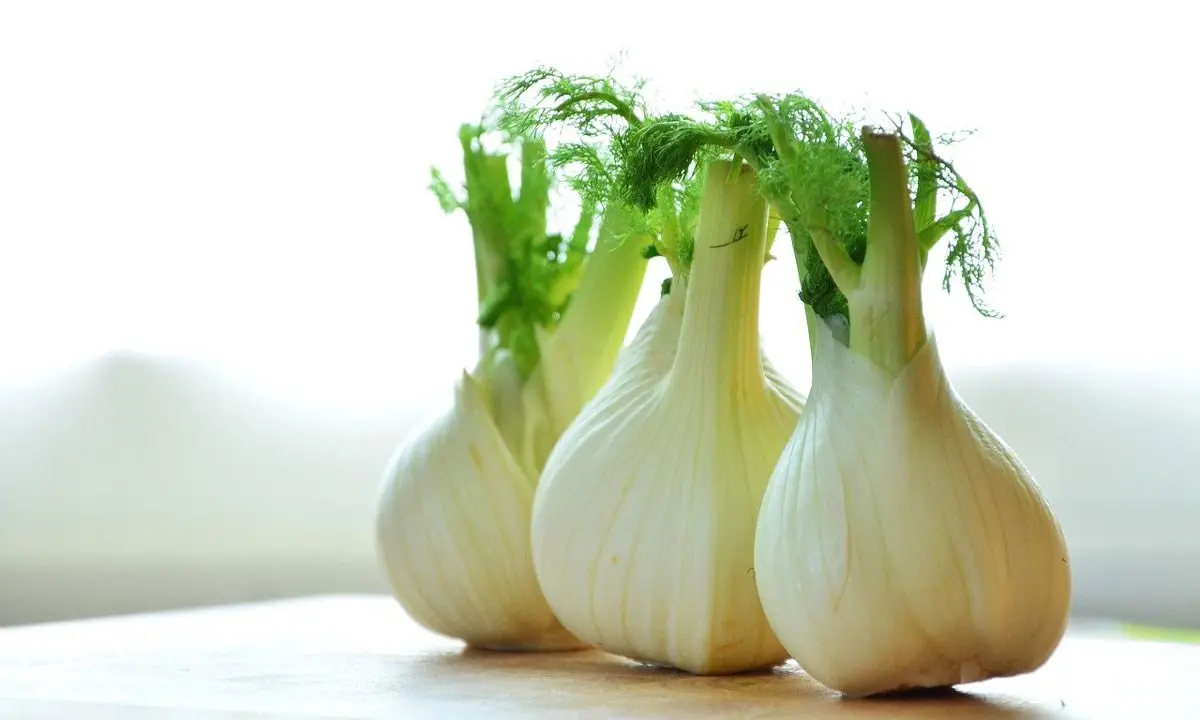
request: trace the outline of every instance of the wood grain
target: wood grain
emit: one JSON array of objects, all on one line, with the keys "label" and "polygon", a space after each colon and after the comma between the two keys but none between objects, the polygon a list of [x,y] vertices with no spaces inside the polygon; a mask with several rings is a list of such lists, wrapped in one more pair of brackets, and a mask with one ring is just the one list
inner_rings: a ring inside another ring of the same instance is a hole
[{"label": "wood grain", "polygon": [[0,630],[0,718],[78,718],[82,720],[117,718],[285,718],[614,717],[999,718],[1200,718],[1200,701],[1190,687],[1200,676],[1200,647],[1124,639],[1074,628],[1046,667],[1026,676],[963,686],[959,691],[884,700],[844,700],[814,684],[791,663],[769,673],[707,678],[642,666],[594,651],[547,654],[506,654],[470,650],[415,626],[389,597],[328,597],[15,628]]}]

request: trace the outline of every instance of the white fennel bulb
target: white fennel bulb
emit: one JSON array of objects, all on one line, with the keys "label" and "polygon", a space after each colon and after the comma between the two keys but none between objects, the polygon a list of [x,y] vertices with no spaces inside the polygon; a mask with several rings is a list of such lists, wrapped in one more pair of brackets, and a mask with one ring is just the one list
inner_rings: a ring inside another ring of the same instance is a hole
[{"label": "white fennel bulb", "polygon": [[755,564],[762,601],[779,637],[810,675],[829,686],[855,696],[914,687],[944,686],[1031,671],[1046,661],[1064,631],[1069,595],[1067,557],[1062,536],[1044,498],[1014,453],[958,398],[943,371],[932,337],[899,373],[887,372],[846,348],[820,323],[812,387],[804,415],[781,460],[761,509]]},{"label": "white fennel bulb", "polygon": [[561,240],[556,254],[547,253],[546,210],[550,185],[543,146],[530,140],[522,143],[521,191],[515,199],[510,192],[504,155],[485,153],[472,132],[463,132],[467,198],[459,200],[444,186],[439,189],[448,208],[465,210],[474,233],[483,356],[475,369],[458,380],[452,405],[442,416],[398,448],[385,471],[376,520],[378,552],[394,596],[412,617],[427,628],[477,647],[501,650],[554,650],[587,647],[562,628],[542,595],[533,569],[529,533],[532,500],[543,463],[559,436],[607,379],[618,357],[644,276],[643,239],[626,231],[631,216],[616,207],[606,211],[593,252],[583,255],[592,218],[588,205],[573,237]]},{"label": "white fennel bulb", "polygon": [[[869,210],[864,259],[858,264],[831,233],[813,229],[813,247],[844,297],[849,314],[826,320],[809,313],[815,342],[812,386],[804,413],[772,476],[758,520],[755,563],[759,594],[773,630],[803,669],[822,684],[852,696],[965,683],[1034,671],[1049,658],[1063,635],[1069,612],[1071,584],[1067,550],[1058,522],[1030,474],[1010,448],[962,402],[945,375],[934,338],[926,331],[921,302],[921,276],[929,248],[940,236],[953,231],[958,242],[990,242],[985,225],[963,226],[965,215],[934,217],[936,189],[945,177],[977,207],[977,200],[953,170],[932,155],[925,127],[914,117],[915,145],[902,145],[898,135],[863,131],[860,148]],[[912,207],[904,148],[916,153],[917,208]],[[832,326],[849,322],[849,331],[836,338]],[[985,257],[991,246],[971,250]]]},{"label": "white fennel bulb", "polygon": [[730,673],[774,665],[786,659],[786,653],[769,628],[758,599],[752,566],[755,520],[768,477],[797,420],[802,399],[773,372],[765,371],[759,336],[759,295],[766,250],[767,207],[755,188],[755,173],[744,167],[733,177],[731,162],[719,161],[710,164],[704,179],[692,263],[685,283],[678,277],[627,351],[612,377],[554,447],[536,491],[532,525],[532,549],[537,578],[552,609],[569,632],[600,649],[648,663],[704,674]]},{"label": "white fennel bulb", "polygon": [[563,630],[541,596],[529,555],[528,527],[536,477],[520,466],[500,433],[488,403],[486,387],[465,371],[455,387],[453,407],[395,454],[390,462],[380,503],[378,537],[387,575],[397,598],[415,621],[444,635],[462,639],[472,646],[494,649],[564,649],[583,645]]}]

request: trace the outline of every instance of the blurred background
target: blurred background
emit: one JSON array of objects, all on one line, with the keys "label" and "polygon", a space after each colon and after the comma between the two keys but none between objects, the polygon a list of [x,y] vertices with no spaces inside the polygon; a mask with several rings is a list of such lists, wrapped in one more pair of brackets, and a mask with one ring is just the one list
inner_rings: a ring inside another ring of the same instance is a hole
[{"label": "blurred background", "polygon": [[[512,0],[502,3],[123,2],[7,3],[0,7],[0,625],[326,592],[385,591],[373,552],[373,510],[382,470],[392,450],[446,403],[455,376],[475,359],[475,296],[467,220],[442,213],[427,186],[431,164],[459,178],[458,125],[477,118],[497,80],[542,62],[575,72],[602,73],[621,55],[621,69],[647,78],[657,107],[672,108],[697,97],[800,88],[828,103],[919,113],[934,131],[976,130],[951,156],[985,201],[1005,253],[987,299],[1005,318],[985,320],[930,272],[927,305],[952,380],[967,402],[1013,446],[1041,483],[1063,523],[1072,552],[1076,615],[1200,628],[1200,373],[1193,294],[1200,244],[1191,216],[1200,156],[1188,125],[1196,116],[1194,25],[1183,2],[882,3],[748,2],[711,6],[610,0],[596,5]],[[767,354],[803,389],[810,371],[792,261],[784,241],[766,272],[762,326]],[[666,267],[651,269],[635,325],[650,309]]]}]

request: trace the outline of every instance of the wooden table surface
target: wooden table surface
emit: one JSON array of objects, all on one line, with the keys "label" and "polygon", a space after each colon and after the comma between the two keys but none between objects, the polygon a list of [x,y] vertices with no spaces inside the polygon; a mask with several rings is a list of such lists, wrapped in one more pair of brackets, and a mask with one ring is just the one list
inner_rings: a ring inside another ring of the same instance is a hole
[{"label": "wooden table surface", "polygon": [[339,596],[0,629],[0,718],[13,719],[277,718],[667,717],[1040,718],[1200,719],[1200,646],[1124,639],[1105,632],[1072,630],[1051,662],[1033,675],[963,686],[961,692],[898,700],[843,700],[819,688],[790,664],[770,673],[710,678],[642,667],[595,651],[551,654],[501,654],[463,650],[460,644],[416,627],[389,597]]}]

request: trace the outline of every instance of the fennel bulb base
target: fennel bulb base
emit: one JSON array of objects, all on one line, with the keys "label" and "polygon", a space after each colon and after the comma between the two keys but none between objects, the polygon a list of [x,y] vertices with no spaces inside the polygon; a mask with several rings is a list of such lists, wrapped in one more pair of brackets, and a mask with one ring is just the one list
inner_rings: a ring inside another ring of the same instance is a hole
[{"label": "fennel bulb base", "polygon": [[436,633],[465,641],[468,645],[498,649],[557,650],[583,648],[587,645],[564,630],[540,591],[531,558],[529,528],[535,481],[514,457],[490,413],[484,388],[465,371],[456,387],[452,408],[395,453],[387,468],[377,512],[377,551],[395,599],[417,623]]},{"label": "fennel bulb base", "polygon": [[788,658],[786,652],[781,649],[774,657],[757,665],[748,665],[742,662],[732,662],[723,661],[719,654],[699,662],[666,662],[649,658],[639,657],[634,654],[613,652],[647,669],[685,673],[692,675],[709,677],[760,673],[768,671],[785,663]]},{"label": "fennel bulb base", "polygon": [[[697,675],[724,675],[765,670],[783,663],[789,655],[770,631],[759,603],[752,573],[754,523],[766,480],[796,420],[801,400],[767,364],[759,378],[757,396],[743,390],[734,408],[714,405],[730,395],[699,390],[682,396],[669,390],[683,314],[682,298],[674,293],[663,298],[634,338],[614,375],[563,436],[550,458],[535,497],[531,544],[540,585],[556,615],[571,632],[598,649],[652,667],[673,669]],[[745,441],[738,428],[753,429],[752,439]]]},{"label": "fennel bulb base", "polygon": [[849,684],[842,688],[836,688],[842,696],[851,699],[889,695],[916,694],[925,692],[950,691],[957,685],[979,682],[995,677],[1021,673],[1009,673],[993,674],[985,671],[977,660],[939,662],[924,668],[896,667],[896,678],[892,680],[877,679],[869,685],[857,688]]},{"label": "fennel bulb base", "polygon": [[1064,635],[1070,606],[1070,572],[1066,545],[1059,525],[1036,484],[1014,453],[959,399],[946,378],[932,336],[900,372],[889,374],[835,340],[826,323],[818,322],[812,392],[798,426],[772,475],[759,517],[755,553],[756,579],[764,609],[777,636],[807,674],[826,686],[854,697],[914,688],[939,687],[1033,671],[1047,660]]},{"label": "fennel bulb base", "polygon": [[465,639],[467,648],[481,651],[503,653],[559,652],[566,652],[586,650],[592,647],[572,635],[560,625],[537,634],[528,635],[521,638]]}]

